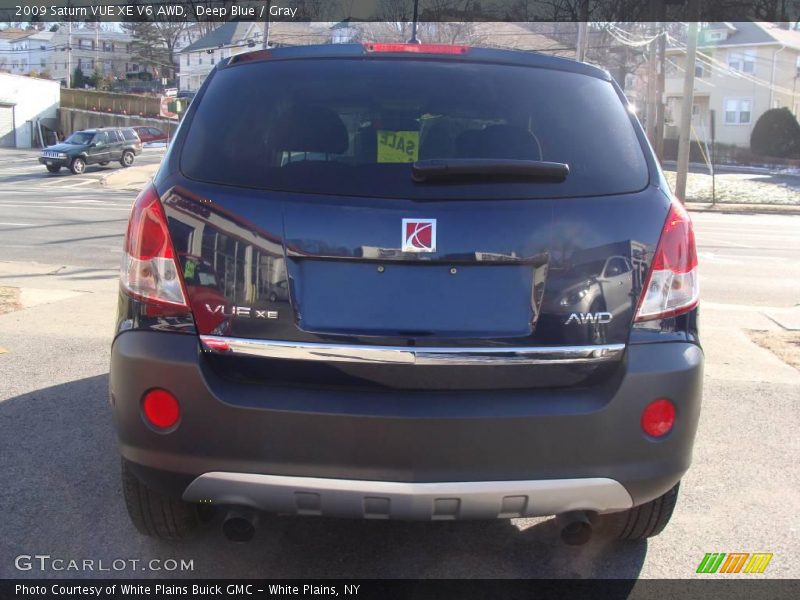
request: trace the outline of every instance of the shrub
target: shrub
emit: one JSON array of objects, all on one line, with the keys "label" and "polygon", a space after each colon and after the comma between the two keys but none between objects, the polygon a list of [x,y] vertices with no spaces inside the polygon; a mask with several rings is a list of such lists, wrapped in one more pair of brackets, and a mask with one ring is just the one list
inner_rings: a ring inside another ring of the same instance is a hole
[{"label": "shrub", "polygon": [[781,158],[795,158],[800,156],[800,125],[787,107],[767,110],[757,121],[751,133],[750,147],[752,152],[756,154]]}]

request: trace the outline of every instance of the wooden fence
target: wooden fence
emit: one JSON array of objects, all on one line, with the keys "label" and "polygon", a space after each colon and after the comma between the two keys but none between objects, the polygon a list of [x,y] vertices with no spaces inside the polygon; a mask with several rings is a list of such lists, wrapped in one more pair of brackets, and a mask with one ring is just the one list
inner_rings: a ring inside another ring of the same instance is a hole
[{"label": "wooden fence", "polygon": [[71,108],[106,113],[147,117],[158,117],[160,113],[160,98],[156,96],[147,96],[131,94],[122,94],[98,91],[66,88],[61,87],[60,104],[62,108]]}]

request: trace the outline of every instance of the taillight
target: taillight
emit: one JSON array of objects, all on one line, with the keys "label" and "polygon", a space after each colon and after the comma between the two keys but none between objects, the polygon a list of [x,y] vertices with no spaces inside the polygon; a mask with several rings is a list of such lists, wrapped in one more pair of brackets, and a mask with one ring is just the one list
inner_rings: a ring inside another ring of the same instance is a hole
[{"label": "taillight", "polygon": [[678,201],[674,199],[665,223],[644,287],[636,315],[636,321],[643,321],[674,316],[687,312],[697,306],[699,299],[698,266],[695,238],[690,218],[687,211]]},{"label": "taillight", "polygon": [[189,310],[177,261],[170,237],[166,218],[155,188],[151,185],[140,193],[133,205],[126,236],[120,275],[121,287],[125,293],[150,305],[167,309],[170,315],[177,309]]},{"label": "taillight", "polygon": [[365,43],[363,46],[366,51],[372,53],[407,53],[430,54],[465,54],[470,50],[468,46],[459,45],[439,44],[403,43]]}]

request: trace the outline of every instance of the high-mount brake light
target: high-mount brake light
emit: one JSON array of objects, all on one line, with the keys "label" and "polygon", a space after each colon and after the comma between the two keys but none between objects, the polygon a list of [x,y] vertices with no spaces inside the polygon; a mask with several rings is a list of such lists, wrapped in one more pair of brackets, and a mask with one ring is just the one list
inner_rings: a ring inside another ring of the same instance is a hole
[{"label": "high-mount brake light", "polygon": [[121,287],[125,293],[146,303],[151,309],[148,314],[155,317],[151,308],[156,308],[173,315],[176,309],[189,311],[179,267],[170,237],[166,218],[157,193],[154,187],[150,185],[142,191],[134,202],[126,235],[120,275]]},{"label": "high-mount brake light", "polygon": [[640,299],[635,321],[644,321],[674,316],[688,312],[697,306],[699,299],[698,265],[695,238],[691,220],[685,208],[677,200],[673,201],[663,228]]},{"label": "high-mount brake light", "polygon": [[363,45],[366,52],[375,53],[404,53],[427,54],[465,54],[470,50],[468,46],[459,45],[439,44],[399,43],[366,43]]}]

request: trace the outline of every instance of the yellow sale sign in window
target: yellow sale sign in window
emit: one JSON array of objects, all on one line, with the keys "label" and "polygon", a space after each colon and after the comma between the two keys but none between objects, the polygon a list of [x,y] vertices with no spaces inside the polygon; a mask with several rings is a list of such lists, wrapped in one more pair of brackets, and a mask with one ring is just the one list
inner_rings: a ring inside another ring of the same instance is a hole
[{"label": "yellow sale sign in window", "polygon": [[377,163],[398,163],[413,162],[418,159],[419,137],[419,131],[401,131],[377,130]]}]

